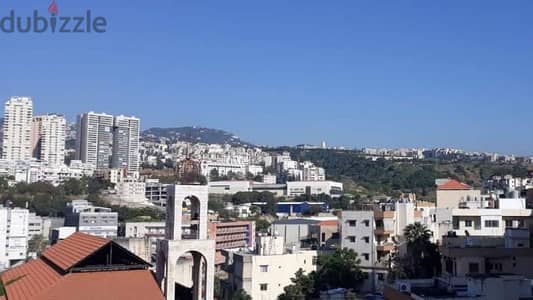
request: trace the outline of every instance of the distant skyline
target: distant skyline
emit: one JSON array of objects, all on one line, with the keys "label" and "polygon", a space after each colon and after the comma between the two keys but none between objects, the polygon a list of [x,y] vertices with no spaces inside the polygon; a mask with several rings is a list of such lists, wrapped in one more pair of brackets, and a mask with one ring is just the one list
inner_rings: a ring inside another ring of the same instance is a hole
[{"label": "distant skyline", "polygon": [[[2,53],[0,57],[0,99],[3,103],[11,96],[30,96],[34,100],[34,113],[61,112],[71,121],[80,113],[90,111],[140,116],[142,127],[177,127],[193,125],[227,130],[252,143],[272,145],[319,144],[323,139],[332,146],[361,147],[450,147],[468,150],[533,156],[533,32],[533,2],[522,0],[510,2],[496,1],[337,1],[333,3],[321,1],[211,1],[193,2],[162,0],[155,3],[143,1],[106,1],[56,0],[60,15],[74,16],[90,9],[94,15],[104,16],[108,20],[107,32],[100,34],[0,34]],[[35,0],[21,1],[8,0],[0,2],[0,19],[14,9],[19,16],[30,16],[34,8],[46,14],[49,1]]]}]

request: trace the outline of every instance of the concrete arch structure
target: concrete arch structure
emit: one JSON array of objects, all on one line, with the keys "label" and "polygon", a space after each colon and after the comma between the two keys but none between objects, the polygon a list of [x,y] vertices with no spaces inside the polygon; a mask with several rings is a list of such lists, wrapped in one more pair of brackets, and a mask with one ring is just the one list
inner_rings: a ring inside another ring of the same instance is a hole
[{"label": "concrete arch structure", "polygon": [[[167,300],[176,300],[176,283],[184,269],[178,264],[179,258],[191,253],[193,262],[192,261],[193,300],[213,300],[213,293],[215,270],[215,240],[207,240],[207,223],[208,217],[207,213],[208,191],[206,185],[175,185],[168,188],[166,239],[159,242],[157,252],[157,278],[161,285]],[[183,204],[186,200],[191,202],[189,233],[183,230],[184,225],[183,218]]]}]

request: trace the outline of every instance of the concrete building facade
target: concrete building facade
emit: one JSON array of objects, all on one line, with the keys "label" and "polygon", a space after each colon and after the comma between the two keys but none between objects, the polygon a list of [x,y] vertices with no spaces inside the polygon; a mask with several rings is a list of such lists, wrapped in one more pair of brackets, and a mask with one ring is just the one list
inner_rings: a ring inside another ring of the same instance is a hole
[{"label": "concrete building facade", "polygon": [[5,104],[3,131],[3,147],[2,158],[9,160],[29,160],[32,156],[31,138],[32,132],[32,122],[33,106],[32,99],[28,97],[11,97]]},{"label": "concrete building facade", "polygon": [[[158,242],[157,255],[157,281],[161,284],[163,292],[167,300],[173,300],[179,297],[180,292],[190,294],[192,292],[193,300],[208,299],[214,299],[215,240],[208,240],[208,211],[207,207],[208,199],[208,187],[204,185],[174,185],[169,187],[168,192],[166,231],[166,238]],[[187,232],[183,230],[184,203],[190,205],[190,227]]]},{"label": "concrete building facade", "polygon": [[52,166],[60,166],[64,165],[65,159],[65,149],[66,121],[64,116],[56,114],[47,114],[49,115],[34,116],[32,122],[32,149],[33,157],[45,162]]}]

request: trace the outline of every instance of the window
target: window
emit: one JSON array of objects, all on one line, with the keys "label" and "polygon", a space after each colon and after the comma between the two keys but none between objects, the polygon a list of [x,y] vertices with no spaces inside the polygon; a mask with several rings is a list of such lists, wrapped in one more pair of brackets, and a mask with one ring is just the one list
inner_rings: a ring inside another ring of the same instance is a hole
[{"label": "window", "polygon": [[378,273],[378,280],[380,281],[384,281],[384,277],[385,277],[383,273]]},{"label": "window", "polygon": [[262,284],[260,284],[260,290],[263,291],[267,291],[268,289],[268,284],[264,283]]},{"label": "window", "polygon": [[348,223],[350,227],[356,227],[356,220],[349,220]]},{"label": "window", "polygon": [[472,220],[465,220],[465,227],[472,227]]},{"label": "window", "polygon": [[366,241],[364,242],[368,244],[370,239],[368,236],[367,237],[363,237],[363,240]]},{"label": "window", "polygon": [[370,221],[368,220],[364,220],[365,227],[369,227]]},{"label": "window", "polygon": [[326,233],[322,233],[321,236],[321,241],[324,242],[326,241]]},{"label": "window", "polygon": [[499,227],[499,221],[497,220],[485,220],[485,227],[491,228],[495,228]]},{"label": "window", "polygon": [[363,253],[363,256],[366,261],[370,260],[369,259],[369,254],[367,253]]},{"label": "window", "polygon": [[317,265],[318,263],[318,256],[313,256],[312,263],[312,265]]},{"label": "window", "polygon": [[268,265],[260,265],[259,268],[260,268],[260,272],[268,272]]},{"label": "window", "polygon": [[508,228],[512,228],[513,226],[513,220],[505,220],[505,227]]},{"label": "window", "polygon": [[469,263],[469,273],[471,274],[475,274],[479,273],[479,264],[477,263]]},{"label": "window", "polygon": [[351,243],[355,243],[356,241],[356,237],[354,236],[349,236],[348,239]]}]

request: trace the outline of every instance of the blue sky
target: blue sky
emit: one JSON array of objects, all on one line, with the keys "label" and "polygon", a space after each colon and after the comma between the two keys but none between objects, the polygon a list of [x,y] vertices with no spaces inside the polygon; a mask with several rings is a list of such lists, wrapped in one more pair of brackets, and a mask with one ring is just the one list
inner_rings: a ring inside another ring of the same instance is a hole
[{"label": "blue sky", "polygon": [[[109,24],[105,34],[0,34],[0,99],[14,95],[33,96],[36,113],[62,112],[71,120],[80,112],[92,110],[141,116],[144,128],[195,125],[226,129],[254,143],[276,145],[307,143],[319,144],[324,138],[329,144],[351,146],[422,147],[447,146],[468,149],[533,155],[533,1],[313,1],[249,1],[185,1],[169,0],[149,1],[57,0],[61,16],[81,15],[88,8],[94,15],[105,16]],[[49,1],[2,0],[0,4],[0,18],[13,7],[18,15],[27,16],[36,8],[45,15]]]}]

